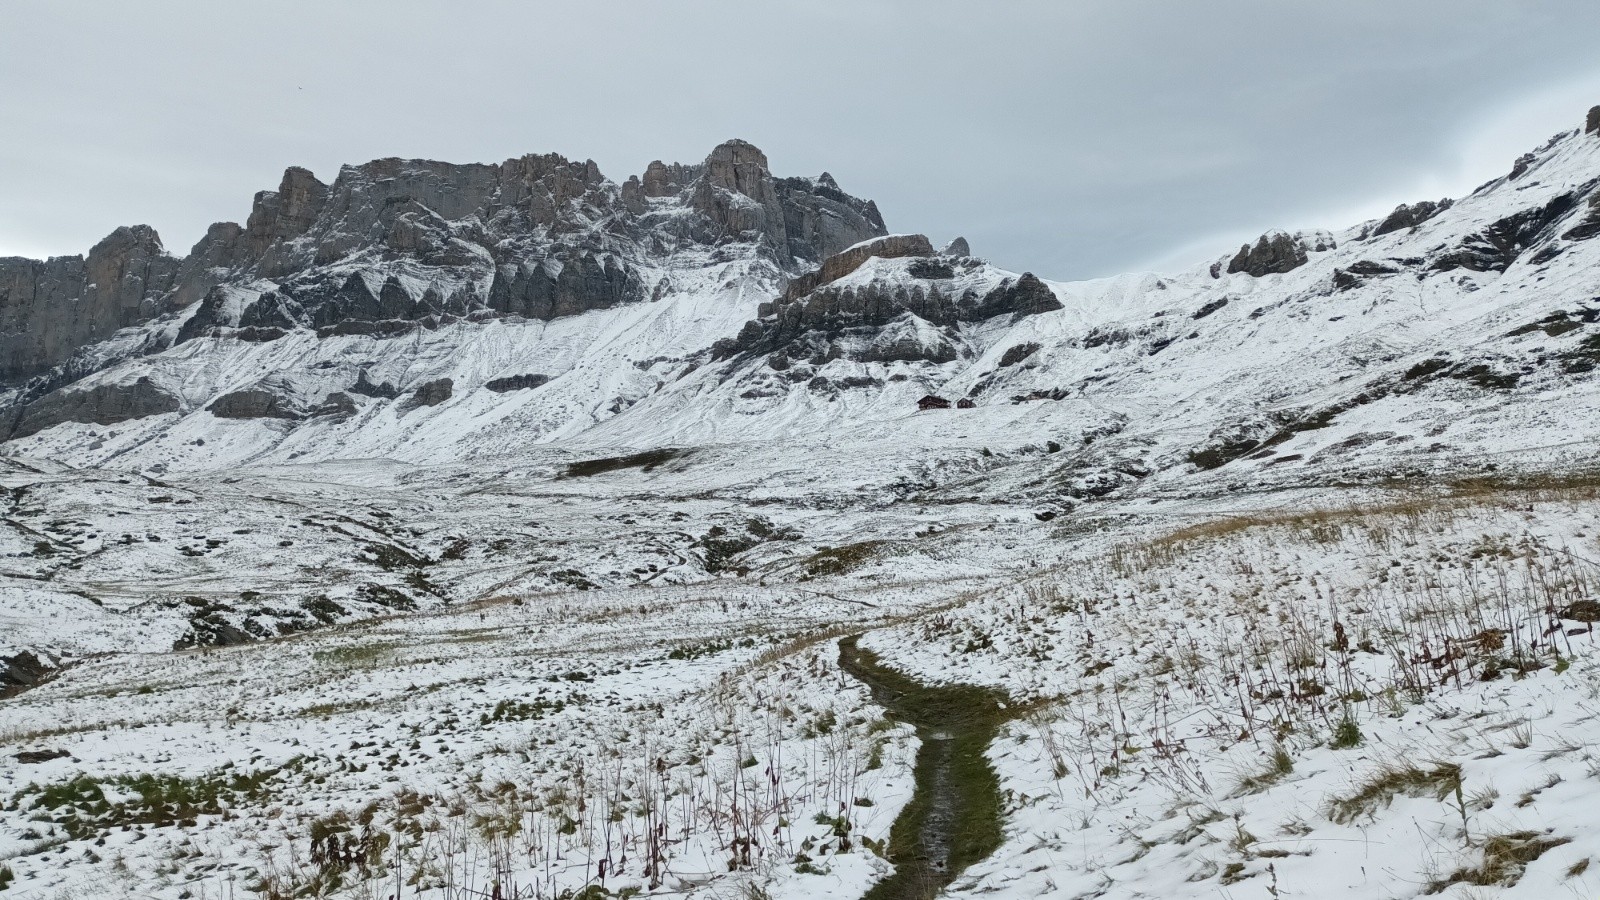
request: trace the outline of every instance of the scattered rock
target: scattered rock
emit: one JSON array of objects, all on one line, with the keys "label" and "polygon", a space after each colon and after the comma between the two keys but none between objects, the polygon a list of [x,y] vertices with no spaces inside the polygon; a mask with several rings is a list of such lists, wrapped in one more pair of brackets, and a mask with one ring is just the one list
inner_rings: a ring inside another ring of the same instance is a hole
[{"label": "scattered rock", "polygon": [[25,751],[14,754],[14,758],[21,764],[37,764],[71,756],[67,750],[56,750]]}]

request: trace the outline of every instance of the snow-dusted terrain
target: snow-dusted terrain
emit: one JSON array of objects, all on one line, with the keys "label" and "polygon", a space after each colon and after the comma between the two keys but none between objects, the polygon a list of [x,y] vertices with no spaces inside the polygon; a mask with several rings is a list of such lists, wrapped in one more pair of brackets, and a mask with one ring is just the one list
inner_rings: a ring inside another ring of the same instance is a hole
[{"label": "snow-dusted terrain", "polygon": [[346,169],[332,186],[293,169],[243,226],[217,226],[188,259],[148,265],[139,314],[1,386],[0,504],[0,897],[287,897],[857,897],[893,869],[890,826],[911,797],[918,739],[839,666],[837,638],[852,633],[885,664],[921,680],[997,687],[1013,712],[988,752],[1001,786],[1004,842],[948,888],[1006,897],[1585,897],[1600,889],[1599,757],[1600,483],[1600,133],[1563,133],[1469,196],[1331,232],[1275,235],[1188,272],[1055,284],[884,228],[875,208],[821,178],[775,178],[755,148],[733,141],[696,166],[658,166],[621,186],[555,156],[477,167],[391,160]]}]

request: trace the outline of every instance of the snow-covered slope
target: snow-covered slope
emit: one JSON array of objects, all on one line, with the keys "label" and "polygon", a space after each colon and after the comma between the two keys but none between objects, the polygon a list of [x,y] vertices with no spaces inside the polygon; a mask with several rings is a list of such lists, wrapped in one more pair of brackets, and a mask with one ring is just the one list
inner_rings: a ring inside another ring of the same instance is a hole
[{"label": "snow-covered slope", "polygon": [[[923,743],[838,663],[844,633],[910,678],[981,685],[1008,693],[1007,722],[986,752],[1000,785],[998,848],[951,887],[1007,897],[1423,896],[1536,898],[1594,892],[1594,778],[1596,438],[1600,438],[1600,111],[1590,131],[1563,133],[1475,192],[1334,232],[1276,233],[1189,271],[1057,284],[886,228],[874,205],[842,193],[832,178],[775,178],[756,149],[733,141],[696,166],[658,165],[620,185],[556,156],[474,167],[389,159],[347,169],[329,186],[293,169],[242,226],[219,226],[184,260],[161,256],[149,230],[119,233],[83,260],[0,261],[0,327],[13,348],[0,405],[0,732],[0,894],[162,897],[416,896],[855,898],[896,867],[893,824],[912,799]],[[98,312],[69,329],[47,300],[71,295]]]}]

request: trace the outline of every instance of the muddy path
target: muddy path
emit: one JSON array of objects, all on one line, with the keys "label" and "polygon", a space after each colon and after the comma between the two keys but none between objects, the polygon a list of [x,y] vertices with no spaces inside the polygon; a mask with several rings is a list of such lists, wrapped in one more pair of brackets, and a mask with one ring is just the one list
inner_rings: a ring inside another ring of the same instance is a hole
[{"label": "muddy path", "polygon": [[855,636],[840,639],[840,667],[869,687],[875,702],[887,710],[889,718],[914,725],[921,744],[914,769],[914,794],[893,825],[886,852],[896,871],[869,890],[862,900],[924,900],[935,897],[967,867],[991,854],[1001,844],[1003,820],[998,779],[984,753],[1002,725],[1016,713],[1002,692],[970,685],[926,685],[881,664],[873,652],[859,647]]}]

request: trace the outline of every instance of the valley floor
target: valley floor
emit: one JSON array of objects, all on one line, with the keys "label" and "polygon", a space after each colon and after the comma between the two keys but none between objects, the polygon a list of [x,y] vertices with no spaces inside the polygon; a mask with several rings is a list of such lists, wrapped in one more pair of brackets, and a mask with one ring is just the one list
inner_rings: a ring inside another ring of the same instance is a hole
[{"label": "valley floor", "polygon": [[52,680],[0,703],[0,894],[22,898],[589,897],[665,894],[710,898],[857,897],[892,870],[891,824],[911,797],[918,739],[839,666],[838,638],[851,633],[884,664],[925,683],[966,683],[1003,691],[1010,716],[986,754],[1001,784],[1002,845],[959,876],[950,891],[1006,897],[1592,897],[1600,887],[1600,659],[1592,630],[1600,612],[1600,487],[1571,480],[1400,491],[1308,491],[1151,503],[997,533],[974,523],[944,532],[933,558],[877,543],[803,567],[683,584],[593,585],[594,590],[501,590],[466,601],[223,647],[84,656]]}]

